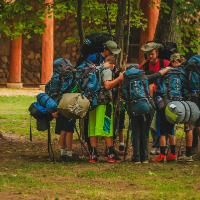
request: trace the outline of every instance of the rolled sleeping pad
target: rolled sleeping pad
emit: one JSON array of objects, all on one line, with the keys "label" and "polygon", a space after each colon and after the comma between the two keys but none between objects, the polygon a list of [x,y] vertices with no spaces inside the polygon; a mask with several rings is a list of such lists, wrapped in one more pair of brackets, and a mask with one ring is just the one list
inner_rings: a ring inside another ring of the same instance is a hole
[{"label": "rolled sleeping pad", "polygon": [[194,102],[188,101],[173,101],[168,103],[165,109],[165,114],[166,118],[169,122],[173,124],[184,123],[190,123],[194,124],[198,119],[200,115],[200,112],[198,107]]},{"label": "rolled sleeping pad", "polygon": [[46,108],[47,112],[52,113],[57,111],[57,104],[50,96],[45,93],[41,93],[39,94],[38,94],[36,98],[37,98],[37,102],[42,106]]},{"label": "rolled sleeping pad", "polygon": [[89,109],[90,105],[90,101],[84,96],[80,93],[66,93],[65,95],[64,93],[61,99],[57,108],[59,113],[60,113],[64,116],[69,119],[79,119],[85,117]]}]

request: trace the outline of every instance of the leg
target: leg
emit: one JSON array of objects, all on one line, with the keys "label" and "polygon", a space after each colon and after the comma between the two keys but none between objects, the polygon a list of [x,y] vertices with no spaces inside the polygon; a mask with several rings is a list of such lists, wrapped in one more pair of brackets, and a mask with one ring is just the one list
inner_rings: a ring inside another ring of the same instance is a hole
[{"label": "leg", "polygon": [[135,162],[139,162],[141,161],[140,154],[140,134],[141,130],[140,126],[144,125],[139,123],[141,122],[140,121],[138,116],[132,116],[131,120],[132,134],[132,140],[133,150],[133,154],[132,161]]}]

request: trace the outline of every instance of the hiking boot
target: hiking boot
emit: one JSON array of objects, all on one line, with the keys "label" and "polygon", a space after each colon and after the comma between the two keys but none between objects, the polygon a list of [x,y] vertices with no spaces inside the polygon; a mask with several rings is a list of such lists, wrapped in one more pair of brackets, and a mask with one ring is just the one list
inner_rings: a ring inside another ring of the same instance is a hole
[{"label": "hiking boot", "polygon": [[176,161],[177,159],[177,158],[176,154],[169,153],[166,158],[167,161]]},{"label": "hiking boot", "polygon": [[178,161],[183,162],[193,162],[194,161],[192,156],[188,156],[184,155],[180,157],[179,156]]},{"label": "hiking boot", "polygon": [[160,154],[152,159],[152,162],[165,162],[166,160],[166,155],[164,155],[160,153]]},{"label": "hiking boot", "polygon": [[160,149],[158,148],[154,148],[150,151],[150,155],[159,155],[160,153]]}]

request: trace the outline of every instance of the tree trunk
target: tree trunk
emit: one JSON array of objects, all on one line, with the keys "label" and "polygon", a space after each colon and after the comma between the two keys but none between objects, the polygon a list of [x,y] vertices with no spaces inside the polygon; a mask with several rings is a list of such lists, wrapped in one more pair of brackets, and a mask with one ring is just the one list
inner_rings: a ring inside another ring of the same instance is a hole
[{"label": "tree trunk", "polygon": [[122,66],[122,65],[124,58],[124,25],[125,21],[126,7],[126,0],[118,0],[118,8],[116,24],[116,41],[119,46],[121,49],[121,51],[119,55],[118,56],[117,63],[119,68],[123,67]]},{"label": "tree trunk", "polygon": [[166,0],[164,1],[170,9],[169,12],[166,13],[165,8],[162,8],[161,6],[160,17],[158,23],[158,27],[157,25],[155,40],[159,42],[176,42],[177,38],[176,26],[177,24],[176,8],[176,4],[174,0]]},{"label": "tree trunk", "polygon": [[80,41],[80,45],[84,44],[83,43],[83,41],[85,37],[83,26],[82,15],[82,8],[83,2],[82,0],[78,0],[77,9],[77,22],[79,34]]}]

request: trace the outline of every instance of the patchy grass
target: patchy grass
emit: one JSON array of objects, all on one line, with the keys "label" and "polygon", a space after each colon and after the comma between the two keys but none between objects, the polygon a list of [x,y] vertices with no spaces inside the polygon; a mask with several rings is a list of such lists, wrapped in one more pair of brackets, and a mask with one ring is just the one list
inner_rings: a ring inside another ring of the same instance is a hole
[{"label": "patchy grass", "polygon": [[[129,200],[136,199],[158,199],[162,200],[173,199],[200,199],[200,162],[197,161],[191,164],[181,164],[175,163],[157,164],[135,165],[129,162],[124,162],[112,165],[103,162],[93,165],[83,161],[72,163],[52,163],[48,161],[46,149],[46,140],[44,140],[44,136],[39,138],[37,130],[34,132],[35,136],[35,140],[32,144],[26,139],[29,132],[29,118],[27,108],[34,99],[33,97],[21,96],[14,97],[0,97],[0,131],[3,133],[4,139],[0,139],[0,199],[53,199],[57,200],[64,199],[75,199],[79,200],[88,199],[98,200],[109,199],[125,199]],[[178,133],[182,134],[181,128]]]}]

